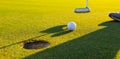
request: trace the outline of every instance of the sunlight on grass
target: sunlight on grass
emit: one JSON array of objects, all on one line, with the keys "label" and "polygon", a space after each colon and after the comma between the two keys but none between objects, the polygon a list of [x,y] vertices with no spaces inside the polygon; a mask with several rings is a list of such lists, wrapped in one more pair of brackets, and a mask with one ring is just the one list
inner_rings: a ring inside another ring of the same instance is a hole
[{"label": "sunlight on grass", "polygon": [[[85,0],[80,0],[82,1],[76,0],[72,1],[68,0],[1,0],[0,5],[0,59],[20,59],[29,56],[38,52],[43,52],[48,49],[51,49],[58,46],[73,40],[77,40],[74,38],[80,38],[86,36],[86,35],[94,33],[94,32],[108,28],[110,27],[108,26],[103,26],[105,25],[100,26],[98,25],[107,21],[110,21],[113,20],[108,17],[108,13],[114,11],[119,11],[120,9],[119,5],[120,0],[90,0],[89,2],[89,6],[91,10],[91,12],[89,13],[85,13],[81,14],[77,13],[74,13],[74,9],[80,7],[85,7]],[[23,44],[23,41],[31,39],[32,38],[39,40],[45,40],[51,43],[52,44],[48,47],[44,49],[36,50],[27,50],[22,48]],[[71,32],[67,31],[66,29],[62,30],[60,30],[62,25],[67,25],[68,21],[69,22],[72,21],[76,22],[77,26],[77,28],[75,31]],[[120,55],[118,51],[117,55],[117,58],[120,59],[120,57],[118,57]],[[98,34],[95,37],[100,35]],[[120,34],[116,34],[114,35],[118,35]],[[104,49],[106,47],[105,45]],[[115,24],[117,23],[112,23]],[[38,38],[33,38],[36,37]],[[92,43],[87,43],[90,44]],[[51,29],[52,27],[52,31]],[[48,31],[45,31],[46,30]],[[44,32],[41,32],[42,31]],[[47,35],[44,35],[45,34]],[[109,51],[110,53],[110,50]]]},{"label": "sunlight on grass", "polygon": [[117,53],[116,57],[114,58],[116,59],[120,59],[120,49]]}]

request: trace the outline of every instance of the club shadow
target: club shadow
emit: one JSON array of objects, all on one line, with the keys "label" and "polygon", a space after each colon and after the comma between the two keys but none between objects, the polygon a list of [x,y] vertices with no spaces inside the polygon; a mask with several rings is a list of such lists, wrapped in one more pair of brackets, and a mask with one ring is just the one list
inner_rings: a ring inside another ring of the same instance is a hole
[{"label": "club shadow", "polygon": [[34,40],[37,38],[47,35],[45,34],[43,35],[37,36],[30,38],[26,40],[21,41],[11,44],[10,44],[0,47],[0,49],[6,48],[14,45],[22,43],[27,41]]}]

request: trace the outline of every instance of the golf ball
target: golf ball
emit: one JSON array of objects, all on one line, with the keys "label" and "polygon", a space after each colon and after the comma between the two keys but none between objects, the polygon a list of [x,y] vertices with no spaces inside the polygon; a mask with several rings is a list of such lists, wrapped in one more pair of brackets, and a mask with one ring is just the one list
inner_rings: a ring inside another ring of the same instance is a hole
[{"label": "golf ball", "polygon": [[76,23],[74,22],[69,22],[67,25],[68,30],[75,30],[76,28]]}]

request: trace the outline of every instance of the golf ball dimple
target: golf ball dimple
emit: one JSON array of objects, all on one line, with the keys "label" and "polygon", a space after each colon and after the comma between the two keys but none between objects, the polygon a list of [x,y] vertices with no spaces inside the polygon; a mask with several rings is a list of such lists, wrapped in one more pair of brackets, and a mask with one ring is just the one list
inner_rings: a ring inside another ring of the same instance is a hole
[{"label": "golf ball dimple", "polygon": [[76,23],[74,22],[69,22],[67,25],[68,30],[75,30],[76,28]]}]

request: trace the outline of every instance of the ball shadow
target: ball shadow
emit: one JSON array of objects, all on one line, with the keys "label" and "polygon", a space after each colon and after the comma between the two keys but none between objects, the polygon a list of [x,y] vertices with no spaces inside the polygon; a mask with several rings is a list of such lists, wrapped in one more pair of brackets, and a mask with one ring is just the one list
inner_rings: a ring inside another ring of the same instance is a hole
[{"label": "ball shadow", "polygon": [[52,35],[51,36],[51,37],[55,37],[67,34],[68,33],[73,32],[71,30],[67,30],[67,25],[61,25],[53,27],[47,29],[40,32],[41,33],[54,34]]}]

